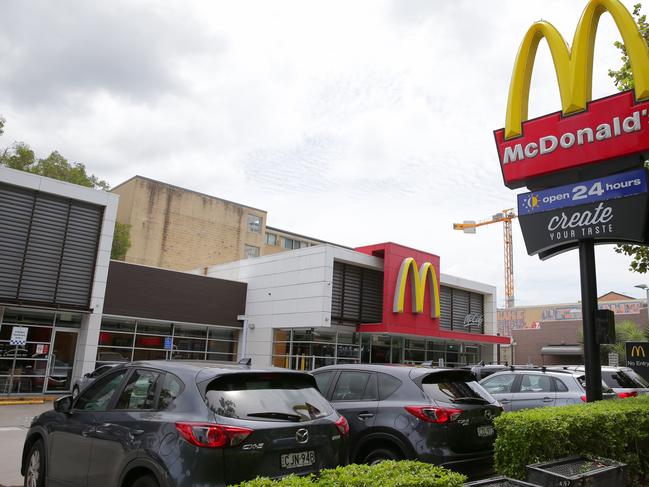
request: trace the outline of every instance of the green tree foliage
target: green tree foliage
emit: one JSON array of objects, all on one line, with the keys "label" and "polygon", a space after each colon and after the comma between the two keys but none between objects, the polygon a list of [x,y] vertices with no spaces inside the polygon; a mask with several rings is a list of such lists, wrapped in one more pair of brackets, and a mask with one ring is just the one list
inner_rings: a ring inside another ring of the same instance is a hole
[{"label": "green tree foliage", "polygon": [[[108,183],[87,172],[85,165],[81,163],[71,163],[58,152],[54,151],[45,158],[37,158],[35,153],[26,143],[18,142],[0,152],[0,165],[13,169],[20,170],[47,177],[76,184],[87,187],[108,191],[110,188]],[[123,260],[131,245],[130,236],[130,225],[117,222],[116,224],[111,252],[111,259]],[[0,135],[4,126],[4,119],[0,118]]]},{"label": "green tree foliage", "polygon": [[[625,47],[622,42],[617,41],[613,44],[621,51],[622,55],[621,59],[622,64],[619,70],[609,70],[608,74],[614,81],[616,87],[621,91],[633,89],[634,85],[632,71],[629,57]],[[616,252],[631,257],[630,270],[640,273],[646,273],[649,268],[649,247],[641,245],[625,244],[616,246]],[[645,15],[641,13],[641,4],[634,5],[633,14],[645,42],[649,45],[649,24]]]},{"label": "green tree foliage", "polygon": [[641,328],[639,325],[632,321],[623,321],[615,324],[616,339],[616,343],[601,348],[607,353],[616,353],[619,358],[619,363],[622,365],[626,365],[626,352],[625,343],[628,341],[645,341],[648,337],[648,331]]}]

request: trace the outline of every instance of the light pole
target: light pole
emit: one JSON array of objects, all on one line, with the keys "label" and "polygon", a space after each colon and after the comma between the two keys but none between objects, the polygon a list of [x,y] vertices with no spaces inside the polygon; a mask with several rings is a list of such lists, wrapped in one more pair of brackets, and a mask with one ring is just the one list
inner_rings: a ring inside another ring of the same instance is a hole
[{"label": "light pole", "polygon": [[646,304],[648,316],[648,321],[649,319],[649,286],[648,286],[644,284],[639,284],[641,285],[636,285],[633,287],[639,288],[645,290],[646,294]]}]

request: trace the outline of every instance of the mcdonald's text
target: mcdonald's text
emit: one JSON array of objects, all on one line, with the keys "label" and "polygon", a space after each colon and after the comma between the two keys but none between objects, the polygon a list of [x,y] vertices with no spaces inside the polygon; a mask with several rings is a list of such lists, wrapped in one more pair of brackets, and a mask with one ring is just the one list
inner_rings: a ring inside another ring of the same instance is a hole
[{"label": "mcdonald's text", "polygon": [[525,185],[531,179],[548,174],[589,164],[649,151],[649,101],[635,103],[633,92],[629,91],[591,102],[586,111],[565,117],[559,112],[528,121],[523,123],[522,136],[507,140],[503,129],[494,131],[505,185],[511,188],[517,188]]}]

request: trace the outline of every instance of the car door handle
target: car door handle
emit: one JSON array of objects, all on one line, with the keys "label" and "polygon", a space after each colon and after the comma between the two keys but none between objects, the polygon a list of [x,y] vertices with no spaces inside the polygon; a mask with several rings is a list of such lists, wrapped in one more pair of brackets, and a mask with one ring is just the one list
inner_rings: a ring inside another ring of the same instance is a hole
[{"label": "car door handle", "polygon": [[140,429],[133,429],[135,430],[130,430],[130,435],[134,437],[137,436],[138,436],[144,433],[144,430]]},{"label": "car door handle", "polygon": [[552,402],[553,400],[553,399],[548,397],[545,397],[541,400],[544,402]]},{"label": "car door handle", "polygon": [[357,417],[362,420],[369,419],[375,416],[375,414],[374,413],[366,412],[362,412],[358,414]]},{"label": "car door handle", "polygon": [[511,400],[509,399],[502,399],[498,401],[503,404],[507,404],[511,403]]}]

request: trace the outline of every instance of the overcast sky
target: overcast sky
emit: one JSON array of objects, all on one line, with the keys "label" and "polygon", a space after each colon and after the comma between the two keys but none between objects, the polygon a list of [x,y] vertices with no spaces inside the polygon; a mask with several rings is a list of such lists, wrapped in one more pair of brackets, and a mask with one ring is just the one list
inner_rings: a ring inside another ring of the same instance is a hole
[{"label": "overcast sky", "polygon": [[[0,112],[8,122],[0,147],[24,140],[42,157],[56,149],[71,161],[85,163],[90,171],[114,186],[137,174],[269,211],[268,225],[353,247],[390,240],[440,255],[442,272],[497,285],[499,306],[504,300],[502,224],[486,225],[473,236],[452,230],[452,222],[486,219],[501,209],[515,206],[515,193],[503,185],[492,130],[503,127],[509,81],[516,51],[527,28],[539,18],[552,22],[570,43],[585,0],[540,0],[194,1],[40,1],[6,0],[0,2]],[[514,222],[514,267],[517,305],[572,302],[580,299],[578,259],[576,250],[544,262],[526,254],[519,224]],[[649,283],[649,277],[628,272],[629,259],[615,254],[611,245],[597,248],[598,293],[612,290],[644,298],[634,284]],[[530,118],[560,109],[558,90],[548,48],[542,43],[535,66],[530,99]],[[619,54],[612,44],[619,36],[609,15],[603,16],[598,33],[594,71],[594,99],[616,92],[606,70],[620,66]]]}]

